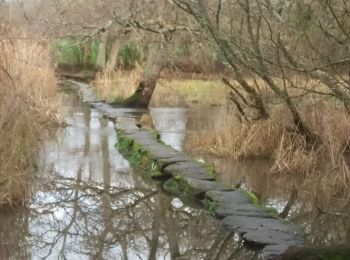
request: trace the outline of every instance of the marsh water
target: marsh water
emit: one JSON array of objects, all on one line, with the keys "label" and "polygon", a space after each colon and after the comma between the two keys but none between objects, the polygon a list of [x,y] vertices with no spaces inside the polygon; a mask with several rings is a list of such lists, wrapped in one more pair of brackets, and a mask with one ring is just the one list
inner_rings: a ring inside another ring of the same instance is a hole
[{"label": "marsh water", "polygon": [[[225,183],[254,193],[259,199],[261,203],[275,210],[284,218],[294,223],[302,226],[306,235],[306,244],[313,246],[320,246],[333,245],[341,243],[350,243],[350,211],[349,192],[335,193],[333,183],[320,185],[320,180],[324,174],[332,174],[323,172],[313,173],[308,176],[274,174],[271,170],[272,162],[268,160],[256,159],[241,161],[225,158],[209,156],[204,153],[191,153],[192,157],[200,161],[210,162],[215,166],[217,178]],[[186,143],[189,137],[197,134],[204,130],[211,131],[222,127],[230,112],[227,108],[212,107],[198,109],[178,108],[154,108],[149,110],[154,122],[154,126],[160,133],[163,141],[177,149],[190,153],[191,149],[186,150]]]},{"label": "marsh water", "polygon": [[118,152],[115,147],[117,138],[113,123],[102,117],[98,112],[82,102],[75,92],[63,92],[62,96],[63,112],[69,127],[60,130],[50,139],[43,144],[36,183],[32,196],[25,209],[0,212],[0,259],[176,259],[254,259],[258,253],[246,249],[239,237],[222,230],[217,221],[204,210],[194,205],[187,205],[177,198],[168,195],[155,182],[149,182],[142,176],[142,172],[131,171],[129,164]]},{"label": "marsh water", "polygon": [[[118,138],[114,129],[114,123],[106,119],[96,110],[83,103],[75,91],[61,93],[64,115],[69,127],[60,130],[43,144],[33,194],[26,207],[20,211],[0,211],[0,259],[221,259],[256,259],[259,252],[248,250],[238,236],[224,232],[214,218],[197,205],[190,205],[165,193],[157,183],[148,181],[142,176],[143,172],[136,172],[131,169],[128,162],[119,154],[115,147]],[[287,219],[302,226],[306,234],[307,243],[311,245],[326,245],[350,241],[350,210],[346,199],[326,197],[327,189],[321,190],[315,189],[312,182],[306,183],[296,176],[277,177],[269,175],[270,162],[262,160],[239,162],[223,158],[210,157],[199,154],[191,154],[196,159],[213,163],[216,167],[218,178],[223,181],[255,193],[263,203],[275,209],[280,213],[284,212]],[[155,128],[160,132],[162,140],[176,149],[183,150],[187,137],[196,133],[221,127],[230,111],[217,107],[196,109],[178,108],[151,108],[150,112]],[[328,211],[320,212],[319,207]]]}]

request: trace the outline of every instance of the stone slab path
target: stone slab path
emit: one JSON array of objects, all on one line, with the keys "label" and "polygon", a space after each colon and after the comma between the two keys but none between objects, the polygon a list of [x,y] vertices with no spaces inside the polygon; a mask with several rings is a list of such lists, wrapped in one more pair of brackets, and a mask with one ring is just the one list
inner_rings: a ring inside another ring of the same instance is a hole
[{"label": "stone slab path", "polygon": [[246,242],[262,246],[261,256],[266,259],[272,259],[284,253],[291,245],[302,245],[304,242],[303,233],[301,228],[276,217],[265,208],[263,206],[254,204],[249,196],[241,191],[233,190],[228,186],[215,180],[215,174],[207,165],[194,161],[183,153],[176,150],[162,143],[156,138],[156,134],[146,130],[139,129],[136,125],[134,119],[138,111],[125,109],[115,108],[97,100],[92,90],[86,84],[74,81],[68,83],[78,86],[85,102],[96,108],[107,117],[113,119],[116,125],[119,142],[127,143],[129,147],[123,147],[130,153],[147,154],[146,158],[156,164],[159,169],[161,175],[165,176],[166,180],[164,184],[165,189],[171,192],[175,190],[167,188],[174,183],[180,183],[199,201],[203,199],[211,204],[216,216],[219,218],[224,228],[232,232],[240,234]]},{"label": "stone slab path", "polygon": [[[160,163],[162,172],[170,177],[172,181],[184,181],[188,187],[196,198],[207,199],[213,203],[216,216],[221,219],[222,225],[229,231],[240,234],[246,242],[263,246],[261,253],[264,258],[273,258],[285,252],[289,246],[296,245],[302,245],[304,242],[303,233],[301,228],[286,221],[278,218],[273,215],[264,207],[253,203],[250,197],[243,192],[234,190],[222,183],[216,181],[214,175],[210,173],[206,165],[192,160],[182,153],[175,150],[161,143],[148,131],[139,129],[123,128],[123,125],[117,125],[119,140],[128,139],[134,146],[137,145],[141,151],[149,153],[148,157]],[[129,149],[134,149],[131,145]]]}]

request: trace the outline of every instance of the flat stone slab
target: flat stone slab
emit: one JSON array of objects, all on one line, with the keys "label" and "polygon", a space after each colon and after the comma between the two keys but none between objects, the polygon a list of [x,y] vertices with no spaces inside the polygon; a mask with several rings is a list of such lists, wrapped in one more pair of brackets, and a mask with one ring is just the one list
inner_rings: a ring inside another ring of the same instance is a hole
[{"label": "flat stone slab", "polygon": [[258,232],[253,232],[253,231],[245,233],[242,237],[247,241],[254,243],[268,245],[281,245],[279,244],[293,245],[302,244],[304,240],[300,235],[287,233],[281,231],[267,230],[261,230]]},{"label": "flat stone slab", "polygon": [[239,233],[256,232],[265,232],[266,230],[277,231],[288,233],[295,235],[303,234],[300,228],[296,226],[283,221],[278,219],[270,218],[251,217],[243,216],[229,216],[224,218],[222,222],[223,226],[227,229],[234,232]]},{"label": "flat stone slab", "polygon": [[221,183],[214,181],[202,180],[189,178],[185,177],[186,178],[183,178],[192,189],[194,189],[197,194],[207,192],[205,191],[214,190],[221,190],[226,191],[224,190],[229,190],[230,188]]},{"label": "flat stone slab", "polygon": [[185,156],[183,154],[179,154],[173,157],[167,158],[159,158],[158,160],[161,164],[165,164],[166,166],[170,166],[168,165],[173,164],[178,162],[182,162],[189,161],[189,159]]},{"label": "flat stone slab", "polygon": [[154,159],[176,158],[177,157],[181,156],[181,154],[179,152],[170,150],[166,146],[165,148],[160,146],[145,146],[144,149],[148,151]]},{"label": "flat stone slab", "polygon": [[256,217],[265,218],[273,218],[269,212],[263,208],[255,205],[253,204],[245,204],[225,203],[218,203],[215,212],[218,216],[224,217],[233,215],[240,216]]},{"label": "flat stone slab", "polygon": [[196,172],[188,171],[190,172],[185,172],[178,174],[181,177],[186,178],[190,178],[199,180],[203,180],[214,181],[215,179],[214,177],[207,174],[207,173]]},{"label": "flat stone slab", "polygon": [[276,259],[274,258],[281,255],[292,245],[286,244],[280,244],[278,245],[268,245],[263,248],[261,252],[261,256],[265,259]]},{"label": "flat stone slab", "polygon": [[210,176],[207,169],[202,164],[194,162],[188,161],[184,161],[186,162],[179,162],[168,166],[163,169],[164,172],[173,176],[177,176],[178,175],[182,177],[187,177],[195,179],[204,180],[213,180],[215,176]]},{"label": "flat stone slab", "polygon": [[208,191],[207,193],[206,191],[206,196],[210,199],[219,203],[223,203],[238,204],[252,204],[250,198],[246,195],[243,193],[239,191]]}]

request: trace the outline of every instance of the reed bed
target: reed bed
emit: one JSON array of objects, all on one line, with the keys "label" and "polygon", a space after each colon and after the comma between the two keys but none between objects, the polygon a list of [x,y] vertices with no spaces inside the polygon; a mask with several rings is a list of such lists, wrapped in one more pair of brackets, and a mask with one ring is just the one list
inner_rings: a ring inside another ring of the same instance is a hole
[{"label": "reed bed", "polygon": [[57,126],[61,121],[56,100],[57,88],[54,67],[50,62],[50,55],[48,44],[45,40],[36,41],[20,40],[10,39],[12,40],[1,40],[0,45],[0,145],[0,207],[24,205],[31,192],[31,185],[33,178],[33,174],[36,170],[36,162],[40,143],[47,135],[49,126]]}]

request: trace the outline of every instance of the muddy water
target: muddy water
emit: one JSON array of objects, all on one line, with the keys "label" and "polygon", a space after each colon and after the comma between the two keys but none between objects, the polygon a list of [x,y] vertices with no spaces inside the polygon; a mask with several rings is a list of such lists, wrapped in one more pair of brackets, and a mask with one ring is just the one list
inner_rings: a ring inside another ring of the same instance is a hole
[{"label": "muddy water", "polygon": [[[213,163],[218,173],[218,178],[224,182],[254,192],[262,203],[274,209],[285,218],[303,227],[306,234],[306,241],[308,245],[319,246],[344,243],[350,243],[350,204],[346,193],[335,194],[331,183],[323,186],[319,185],[319,180],[324,173],[315,173],[308,176],[306,182],[303,176],[282,176],[271,173],[271,162],[266,160],[252,160],[239,162],[225,158],[218,158],[197,154],[191,154],[196,159]],[[160,131],[162,140],[177,149],[182,151],[184,143],[189,136],[204,130],[211,130],[222,127],[230,111],[216,107],[196,109],[172,108],[154,108],[149,110],[154,122],[155,128]]]},{"label": "muddy water", "polygon": [[[43,145],[38,174],[33,196],[28,203],[27,207],[21,211],[8,212],[0,211],[0,259],[208,259],[256,259],[256,253],[247,250],[236,236],[224,232],[207,212],[195,206],[188,206],[177,198],[169,196],[161,190],[157,184],[146,182],[141,173],[131,171],[128,162],[115,150],[116,136],[113,124],[102,118],[100,114],[81,102],[77,95],[71,94],[62,94],[64,114],[69,127],[60,131],[50,140]],[[178,145],[182,144],[172,135],[170,130],[167,134]],[[185,123],[178,132],[181,137]]]}]

